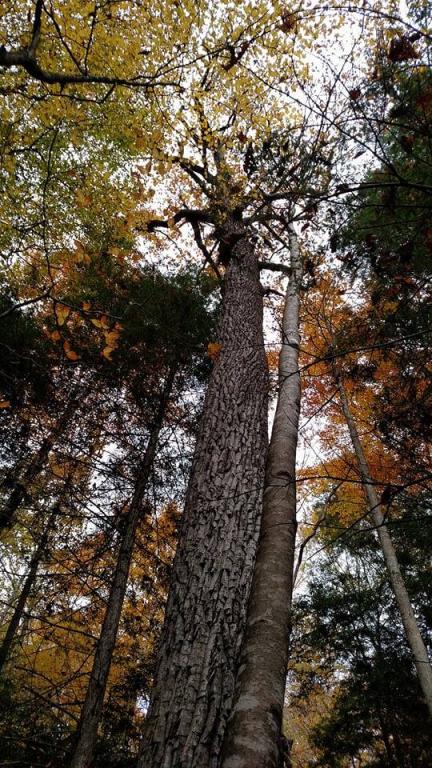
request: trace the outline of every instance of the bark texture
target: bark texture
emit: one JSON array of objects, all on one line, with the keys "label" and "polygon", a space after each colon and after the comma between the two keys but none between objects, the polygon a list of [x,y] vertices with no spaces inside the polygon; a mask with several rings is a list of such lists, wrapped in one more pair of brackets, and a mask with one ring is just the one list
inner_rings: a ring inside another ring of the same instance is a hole
[{"label": "bark texture", "polygon": [[141,465],[138,478],[123,530],[114,574],[102,627],[97,646],[91,674],[76,736],[74,752],[70,764],[71,768],[88,768],[92,763],[97,736],[112,657],[115,646],[120,618],[126,590],[137,525],[145,512],[144,499],[156,453],[158,440],[166,409],[172,389],[175,373],[173,369],[168,376],[150,432],[148,443]]},{"label": "bark texture", "polygon": [[341,377],[336,373],[342,407],[359,467],[363,485],[373,521],[376,527],[377,533],[387,568],[391,585],[397,602],[408,643],[411,649],[421,688],[431,717],[432,717],[432,672],[431,663],[411,603],[399,565],[396,553],[385,520],[363,449]]},{"label": "bark texture", "polygon": [[224,226],[223,241],[231,248],[226,270],[223,308],[218,341],[221,345],[219,357],[215,362],[207,393],[198,437],[168,601],[152,702],[147,720],[138,768],[216,768],[220,763],[221,742],[234,688],[234,680],[245,622],[246,608],[258,536],[267,441],[267,407],[268,379],[262,327],[262,289],[259,282],[259,268],[253,245],[238,222],[230,221]]},{"label": "bark texture", "polygon": [[267,460],[261,529],[248,609],[246,633],[240,660],[233,705],[225,734],[222,768],[275,768],[281,765],[284,741],[281,731],[289,642],[296,526],[296,492],[295,479],[300,399],[300,375],[298,365],[299,343],[299,292],[302,270],[296,235],[291,232],[291,274],[285,300],[279,368],[279,387],[277,404]]}]

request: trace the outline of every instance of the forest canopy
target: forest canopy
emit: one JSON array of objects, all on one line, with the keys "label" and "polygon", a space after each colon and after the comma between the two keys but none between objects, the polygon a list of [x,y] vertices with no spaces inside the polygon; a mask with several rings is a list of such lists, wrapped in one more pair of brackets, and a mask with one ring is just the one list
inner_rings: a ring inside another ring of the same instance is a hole
[{"label": "forest canopy", "polygon": [[429,768],[432,754],[432,471],[431,263],[432,259],[432,9],[428,0],[288,3],[275,0],[158,0],[2,0],[0,18],[0,765],[26,768]]}]

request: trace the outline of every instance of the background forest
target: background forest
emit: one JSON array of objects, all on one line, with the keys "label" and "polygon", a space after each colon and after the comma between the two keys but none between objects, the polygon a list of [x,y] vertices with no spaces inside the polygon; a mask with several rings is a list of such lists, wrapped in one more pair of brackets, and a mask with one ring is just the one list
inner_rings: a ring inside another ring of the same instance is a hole
[{"label": "background forest", "polygon": [[[162,0],[148,5],[138,0],[2,0],[0,18],[0,766],[31,768],[187,768],[429,768],[432,764],[432,471],[432,365],[430,353],[432,280],[432,8],[428,0],[304,3]],[[262,708],[243,717],[242,701],[253,692]],[[272,621],[262,628],[266,606]],[[287,688],[283,693],[289,643]]]}]

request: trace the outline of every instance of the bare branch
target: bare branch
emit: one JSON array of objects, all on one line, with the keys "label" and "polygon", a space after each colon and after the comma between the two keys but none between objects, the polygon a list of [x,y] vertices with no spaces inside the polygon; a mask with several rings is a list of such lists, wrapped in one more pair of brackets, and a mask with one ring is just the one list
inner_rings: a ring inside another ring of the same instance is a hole
[{"label": "bare branch", "polygon": [[291,272],[291,268],[283,264],[260,261],[258,263],[260,270],[266,270],[276,272],[281,272],[290,277]]}]

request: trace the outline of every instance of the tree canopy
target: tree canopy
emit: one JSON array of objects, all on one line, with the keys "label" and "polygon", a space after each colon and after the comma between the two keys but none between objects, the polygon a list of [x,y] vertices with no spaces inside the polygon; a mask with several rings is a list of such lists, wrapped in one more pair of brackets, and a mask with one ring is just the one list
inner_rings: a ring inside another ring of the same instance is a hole
[{"label": "tree canopy", "polygon": [[1,765],[85,768],[243,768],[425,768],[430,763],[432,702],[431,523],[431,394],[432,135],[431,8],[425,0],[308,3],[165,0],[150,5],[139,0],[4,0],[0,9],[0,757]]}]

